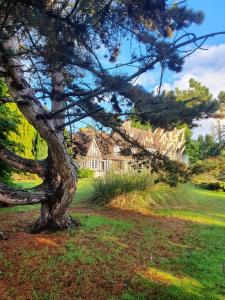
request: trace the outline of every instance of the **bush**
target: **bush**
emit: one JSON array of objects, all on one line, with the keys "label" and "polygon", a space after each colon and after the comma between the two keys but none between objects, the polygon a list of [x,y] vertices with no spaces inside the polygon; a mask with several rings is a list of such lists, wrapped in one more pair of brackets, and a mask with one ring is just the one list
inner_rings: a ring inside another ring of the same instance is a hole
[{"label": "bush", "polygon": [[156,182],[162,182],[167,184],[172,187],[176,187],[178,184],[179,183],[184,183],[188,181],[190,176],[190,172],[188,167],[184,164],[180,162],[167,159],[165,162],[164,166],[162,167],[158,170],[156,170],[157,174],[157,178]]},{"label": "bush", "polygon": [[216,171],[219,167],[218,162],[219,164],[219,160],[216,158],[211,158],[203,161],[199,161],[195,164],[192,167],[192,174],[200,174],[208,172],[213,170]]},{"label": "bush", "polygon": [[218,190],[225,191],[225,159],[224,155],[219,157],[206,159],[207,160],[197,162],[192,168],[192,181],[194,184],[206,189],[213,190]]},{"label": "bush", "polygon": [[216,181],[214,182],[204,182],[200,184],[201,187],[209,190],[218,191],[224,191],[225,193],[225,182]]},{"label": "bush", "polygon": [[78,171],[78,178],[80,179],[89,178],[93,178],[94,176],[94,170],[85,168],[79,168]]},{"label": "bush", "polygon": [[107,203],[116,196],[134,191],[144,191],[153,184],[154,180],[152,175],[147,171],[137,172],[139,171],[130,171],[129,173],[121,172],[122,173],[112,172],[107,173],[104,177],[96,178],[93,183],[94,187],[95,195],[93,201],[100,203]]}]

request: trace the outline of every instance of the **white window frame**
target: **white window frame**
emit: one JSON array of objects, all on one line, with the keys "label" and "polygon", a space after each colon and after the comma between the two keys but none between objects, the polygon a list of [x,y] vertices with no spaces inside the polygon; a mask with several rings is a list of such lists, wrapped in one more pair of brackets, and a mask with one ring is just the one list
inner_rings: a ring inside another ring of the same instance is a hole
[{"label": "white window frame", "polygon": [[98,169],[99,165],[99,161],[96,159],[92,159],[91,162],[91,169],[96,170]]}]

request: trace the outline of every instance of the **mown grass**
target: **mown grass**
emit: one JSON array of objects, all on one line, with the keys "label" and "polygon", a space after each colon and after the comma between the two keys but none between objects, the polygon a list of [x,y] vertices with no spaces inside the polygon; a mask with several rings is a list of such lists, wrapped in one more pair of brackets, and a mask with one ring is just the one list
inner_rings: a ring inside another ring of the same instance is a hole
[{"label": "mown grass", "polygon": [[[35,300],[48,299],[52,300],[69,299],[146,300],[150,299],[161,300],[204,300],[225,299],[225,276],[224,272],[225,252],[224,228],[225,222],[225,200],[224,193],[206,191],[195,187],[182,185],[177,188],[170,188],[164,185],[160,185],[153,188],[150,197],[139,192],[128,193],[134,197],[129,203],[127,196],[124,206],[101,209],[95,208],[86,212],[81,210],[71,213],[81,221],[82,225],[79,229],[65,233],[57,233],[53,235],[46,235],[40,239],[39,237],[27,235],[28,243],[20,239],[16,248],[14,239],[11,247],[9,240],[6,248],[0,251],[0,262],[2,274],[0,278],[0,289],[2,281],[8,287],[6,291],[8,299],[22,299],[26,297]],[[92,186],[83,181],[78,190],[81,206],[87,205],[86,201],[93,193]],[[140,193],[144,199],[138,202],[138,197]],[[131,210],[127,211],[126,205],[130,206]]]}]

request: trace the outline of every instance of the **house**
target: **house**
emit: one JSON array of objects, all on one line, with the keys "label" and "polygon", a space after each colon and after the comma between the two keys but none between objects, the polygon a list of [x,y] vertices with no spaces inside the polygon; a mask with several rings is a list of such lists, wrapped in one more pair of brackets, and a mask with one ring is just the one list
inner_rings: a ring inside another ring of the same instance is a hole
[{"label": "house", "polygon": [[[138,149],[124,141],[117,133],[112,135],[89,128],[83,128],[73,135],[73,146],[74,160],[79,167],[93,169],[96,176],[102,175],[112,168],[119,169],[126,171],[131,168],[131,164],[134,160],[133,156],[138,150]],[[133,128],[130,121],[126,121],[123,125],[123,128],[128,135],[151,152],[158,152],[174,160],[184,161],[183,153],[185,149],[185,134],[183,129],[179,130],[175,129],[172,131],[166,131],[163,129],[157,129],[153,131],[151,129],[145,130],[137,128]]]},{"label": "house", "polygon": [[77,165],[82,168],[88,168],[94,170],[96,176],[100,176],[107,172],[108,170],[113,168],[120,169],[125,171],[129,169],[129,162],[133,159],[128,155],[122,155],[120,145],[109,135],[105,133],[94,130],[90,128],[83,128],[76,133],[73,137],[73,148],[74,158]]}]

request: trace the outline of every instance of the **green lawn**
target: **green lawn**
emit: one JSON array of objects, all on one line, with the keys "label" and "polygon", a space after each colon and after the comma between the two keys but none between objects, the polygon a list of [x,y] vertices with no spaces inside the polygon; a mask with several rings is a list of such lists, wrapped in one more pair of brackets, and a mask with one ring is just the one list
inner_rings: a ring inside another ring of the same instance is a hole
[{"label": "green lawn", "polygon": [[139,294],[131,289],[125,294],[124,299],[151,299],[151,292],[157,289],[157,297],[152,299],[225,299],[225,239],[224,235],[225,229],[225,193],[213,192],[189,187],[194,201],[187,207],[154,210],[154,216],[168,218],[168,222],[176,222],[177,226],[181,226],[180,220],[184,224],[186,232],[182,240],[177,243],[174,236],[175,241],[168,241],[168,235],[161,231],[160,238],[164,243],[166,250],[175,254],[168,258],[161,257],[158,262],[149,264],[149,269],[137,280],[143,288],[143,292]]},{"label": "green lawn", "polygon": [[[79,184],[76,199],[73,204],[72,215],[80,219],[82,225],[78,230],[53,234],[31,235],[23,233],[12,233],[12,237],[7,241],[2,242],[0,254],[0,289],[3,295],[1,299],[22,299],[45,300],[74,299],[145,300],[151,299],[164,300],[202,300],[225,299],[225,194],[203,190],[189,186],[187,188],[190,194],[191,200],[187,204],[183,203],[179,206],[176,198],[176,206],[158,209],[150,209],[142,213],[133,209],[128,211],[117,208],[98,209],[97,207],[87,210],[87,199],[91,197],[93,191],[90,180],[81,180]],[[5,212],[18,212],[18,207],[2,209],[2,219]],[[17,240],[19,244],[15,247]]]}]

